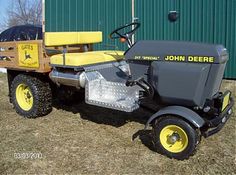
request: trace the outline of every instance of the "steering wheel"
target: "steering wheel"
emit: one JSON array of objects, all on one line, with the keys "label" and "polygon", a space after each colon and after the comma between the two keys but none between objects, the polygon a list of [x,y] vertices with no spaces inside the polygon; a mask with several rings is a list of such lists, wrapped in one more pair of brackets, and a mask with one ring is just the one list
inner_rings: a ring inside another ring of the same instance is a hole
[{"label": "steering wheel", "polygon": [[[118,28],[112,32],[111,31],[110,38],[113,39],[120,39],[121,42],[126,42],[126,41],[128,42],[128,46],[131,47],[132,45],[131,38],[132,36],[135,32],[141,25],[141,24],[137,22],[132,22],[134,23],[124,25],[124,26]],[[130,28],[132,29],[125,32],[126,33],[120,33],[123,31],[121,30],[128,29]]]}]

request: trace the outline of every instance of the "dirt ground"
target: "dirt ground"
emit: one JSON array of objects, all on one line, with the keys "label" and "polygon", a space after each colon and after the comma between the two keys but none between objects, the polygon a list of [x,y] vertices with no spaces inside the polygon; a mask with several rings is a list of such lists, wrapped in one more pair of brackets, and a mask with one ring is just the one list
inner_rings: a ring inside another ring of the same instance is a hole
[{"label": "dirt ground", "polygon": [[[132,136],[138,131],[144,129],[144,124],[150,114],[140,110],[131,115],[86,105],[82,100],[78,105],[66,106],[58,106],[54,108],[52,113],[45,117],[34,119],[25,119],[17,115],[8,100],[8,92],[5,75],[0,73],[0,174],[101,174],[200,174],[204,175],[209,174],[236,174],[236,120],[235,115],[231,118],[221,132],[207,139],[203,139],[196,154],[188,160],[182,161],[173,160],[154,152],[150,139],[150,131],[142,133],[140,137],[132,141]],[[224,81],[223,89],[229,89],[233,91],[235,98],[236,94],[236,81]],[[21,155],[24,153],[38,153],[43,157],[37,158],[28,158],[16,157],[17,153]]]}]

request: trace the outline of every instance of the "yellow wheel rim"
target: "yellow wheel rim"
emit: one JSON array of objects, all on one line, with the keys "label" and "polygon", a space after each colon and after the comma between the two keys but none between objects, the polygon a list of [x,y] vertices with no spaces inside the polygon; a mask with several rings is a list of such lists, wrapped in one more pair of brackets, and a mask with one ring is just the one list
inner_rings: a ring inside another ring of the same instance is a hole
[{"label": "yellow wheel rim", "polygon": [[17,102],[20,107],[21,108],[25,111],[29,111],[33,106],[33,97],[32,93],[30,89],[27,85],[23,84],[22,84],[18,85],[18,86],[16,90],[16,98]]},{"label": "yellow wheel rim", "polygon": [[179,153],[183,151],[187,148],[188,144],[188,137],[186,133],[181,127],[174,125],[169,125],[162,129],[162,130],[160,134],[160,141],[163,147],[168,151],[174,153]]}]

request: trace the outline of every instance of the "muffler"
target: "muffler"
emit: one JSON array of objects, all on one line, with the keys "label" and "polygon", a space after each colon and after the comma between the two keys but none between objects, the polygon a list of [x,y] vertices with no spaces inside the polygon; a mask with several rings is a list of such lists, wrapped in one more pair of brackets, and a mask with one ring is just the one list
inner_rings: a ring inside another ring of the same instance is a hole
[{"label": "muffler", "polygon": [[50,74],[49,76],[51,80],[59,86],[62,85],[76,87],[77,89],[84,88],[85,88],[86,83],[86,79],[85,72],[74,73],[66,72],[60,72],[56,70],[53,70]]}]

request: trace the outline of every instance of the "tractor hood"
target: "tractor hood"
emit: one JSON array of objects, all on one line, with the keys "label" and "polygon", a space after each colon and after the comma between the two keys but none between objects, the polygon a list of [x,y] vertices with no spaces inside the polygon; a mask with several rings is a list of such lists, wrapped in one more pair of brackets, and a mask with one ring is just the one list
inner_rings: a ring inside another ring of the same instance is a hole
[{"label": "tractor hood", "polygon": [[228,53],[226,49],[221,45],[206,44],[189,42],[169,41],[138,41],[133,47],[126,52],[126,59],[129,60],[141,60],[156,61],[179,62],[203,63],[212,64],[223,64],[227,62],[228,60]]},{"label": "tractor hood", "polygon": [[225,69],[228,59],[228,54],[226,49],[221,45],[215,45],[187,42],[165,41],[139,41],[131,49],[127,51],[125,57],[129,63],[133,79],[137,79],[140,77],[145,77],[154,88],[158,94],[162,102],[167,104],[176,105],[191,106],[204,107],[207,100],[212,100],[219,91]]}]

